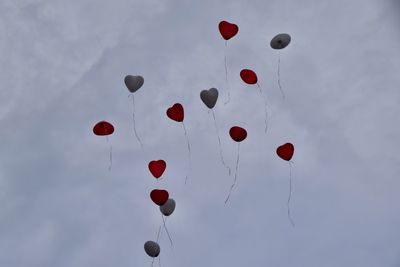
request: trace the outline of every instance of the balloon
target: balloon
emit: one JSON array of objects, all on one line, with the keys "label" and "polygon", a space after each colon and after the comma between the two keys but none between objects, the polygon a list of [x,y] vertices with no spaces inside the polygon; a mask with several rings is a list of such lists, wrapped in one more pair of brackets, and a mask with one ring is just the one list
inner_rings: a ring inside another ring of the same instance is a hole
[{"label": "balloon", "polygon": [[212,88],[210,89],[201,91],[200,96],[201,99],[206,106],[211,109],[214,107],[217,101],[218,97],[218,91],[216,88]]},{"label": "balloon", "polygon": [[126,86],[131,93],[133,93],[137,91],[137,90],[141,88],[144,83],[144,78],[141,76],[137,76],[127,75],[124,80]]},{"label": "balloon", "polygon": [[225,40],[228,40],[235,36],[238,32],[239,29],[237,25],[226,21],[221,21],[219,24],[219,30],[222,36]]},{"label": "balloon", "polygon": [[286,143],[286,144],[279,146],[276,151],[277,155],[284,160],[289,161],[290,161],[294,153],[294,148],[293,144],[289,143]]},{"label": "balloon", "polygon": [[290,43],[291,39],[290,35],[285,33],[282,33],[277,35],[271,40],[270,45],[273,49],[282,49],[284,48]]},{"label": "balloon", "polygon": [[244,129],[238,126],[235,126],[230,129],[229,133],[231,137],[234,141],[239,142],[243,141],[247,136],[247,131]]},{"label": "balloon", "polygon": [[166,168],[166,162],[163,160],[159,160],[157,161],[153,161],[149,162],[148,167],[150,171],[155,178],[157,178],[161,177]]},{"label": "balloon", "polygon": [[168,108],[166,113],[169,118],[178,122],[182,122],[184,119],[184,111],[183,106],[179,103],[177,103],[172,106],[173,107]]},{"label": "balloon", "polygon": [[159,207],[161,212],[164,216],[168,216],[172,214],[174,212],[176,204],[174,200],[175,199],[169,198],[166,203]]},{"label": "balloon", "polygon": [[150,196],[150,197],[155,204],[159,206],[161,206],[165,204],[168,200],[169,196],[169,193],[165,190],[155,189],[151,191]]},{"label": "balloon", "polygon": [[240,76],[245,83],[250,84],[256,84],[258,80],[257,76],[255,72],[249,69],[244,69],[240,71]]},{"label": "balloon", "polygon": [[94,126],[93,131],[95,135],[102,136],[110,135],[114,132],[114,128],[112,124],[106,121],[100,121]]},{"label": "balloon", "polygon": [[146,243],[145,241],[144,248],[145,252],[151,257],[157,257],[160,253],[160,248],[159,244],[153,241],[147,241]]}]

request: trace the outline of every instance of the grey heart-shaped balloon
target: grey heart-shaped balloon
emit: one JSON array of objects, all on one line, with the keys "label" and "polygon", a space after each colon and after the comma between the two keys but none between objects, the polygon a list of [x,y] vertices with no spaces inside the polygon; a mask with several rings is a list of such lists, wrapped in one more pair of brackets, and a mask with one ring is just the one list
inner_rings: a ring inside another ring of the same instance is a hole
[{"label": "grey heart-shaped balloon", "polygon": [[172,214],[174,212],[176,204],[174,200],[175,199],[169,198],[166,203],[159,207],[161,212],[164,216],[168,216]]},{"label": "grey heart-shaped balloon", "polygon": [[153,241],[147,241],[144,245],[144,249],[147,254],[151,257],[157,257],[160,253],[160,248],[159,244]]},{"label": "grey heart-shaped balloon", "polygon": [[212,88],[210,89],[201,91],[200,96],[201,99],[206,106],[211,109],[214,107],[217,101],[218,97],[218,91],[216,88]]},{"label": "grey heart-shaped balloon", "polygon": [[131,75],[127,75],[124,80],[126,86],[131,93],[133,93],[137,91],[137,90],[141,88],[144,83],[144,78],[141,76],[140,75],[136,76]]}]

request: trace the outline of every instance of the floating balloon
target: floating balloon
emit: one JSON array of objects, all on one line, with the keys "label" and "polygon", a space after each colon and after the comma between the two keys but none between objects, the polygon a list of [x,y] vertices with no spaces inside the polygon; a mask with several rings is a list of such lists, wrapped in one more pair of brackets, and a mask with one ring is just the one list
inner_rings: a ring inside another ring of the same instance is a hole
[{"label": "floating balloon", "polygon": [[[282,33],[277,35],[271,40],[270,44],[271,48],[278,50],[282,49],[289,45],[291,39],[290,35],[285,33]],[[278,68],[277,72],[278,80],[278,85],[281,92],[283,98],[285,98],[285,94],[282,88],[280,80],[280,53],[278,53]]]},{"label": "floating balloon", "polygon": [[226,90],[228,94],[228,98],[227,101],[223,104],[226,104],[230,102],[230,94],[228,84],[228,74],[227,55],[227,41],[233,37],[238,33],[239,28],[236,24],[230,23],[226,21],[221,21],[218,27],[222,37],[225,39],[224,59],[226,87]]},{"label": "floating balloon", "polygon": [[165,204],[168,200],[169,197],[169,193],[165,190],[157,189],[151,190],[150,197],[155,204],[159,206],[161,206]]},{"label": "floating balloon", "polygon": [[143,86],[144,82],[144,78],[141,76],[140,75],[136,76],[131,75],[127,75],[126,77],[125,75],[124,81],[126,86],[131,93],[133,93],[140,89]]},{"label": "floating balloon", "polygon": [[279,146],[276,150],[277,155],[284,160],[289,161],[290,161],[294,153],[294,148],[293,144],[289,143],[286,143],[286,144]]},{"label": "floating balloon", "polygon": [[146,241],[144,245],[144,249],[148,256],[155,258],[156,257],[160,254],[160,248],[159,244],[153,241]]},{"label": "floating balloon", "polygon": [[235,126],[230,129],[229,133],[232,139],[237,142],[240,142],[246,139],[247,135],[247,131],[244,129],[238,126]]},{"label": "floating balloon", "polygon": [[258,80],[257,76],[255,72],[249,69],[243,69],[242,71],[241,69],[240,75],[241,79],[246,83],[251,85],[256,84],[257,84]]},{"label": "floating balloon", "polygon": [[[182,124],[187,142],[188,153],[189,165],[189,169],[191,169],[191,153],[190,144],[188,136],[184,122],[184,110],[183,106],[179,103],[175,103],[173,106],[168,108],[166,112],[167,116],[171,119],[178,122],[182,122]],[[186,175],[185,181],[185,185],[188,177],[188,175]]]},{"label": "floating balloon", "polygon": [[94,126],[93,131],[94,134],[100,136],[105,136],[110,135],[114,132],[114,128],[112,124],[106,121],[100,121]]},{"label": "floating balloon", "polygon": [[169,198],[166,203],[161,206],[160,205],[160,210],[163,215],[165,216],[169,216],[174,212],[176,205],[176,204],[174,200],[175,199]]},{"label": "floating balloon", "polygon": [[156,178],[157,178],[161,177],[164,172],[166,168],[166,162],[163,160],[159,160],[157,161],[153,161],[149,162],[148,167],[152,175]]},{"label": "floating balloon", "polygon": [[291,217],[290,208],[290,203],[292,192],[292,169],[291,160],[294,153],[294,148],[293,144],[289,143],[285,143],[277,148],[276,151],[277,155],[282,159],[289,162],[290,169],[289,184],[289,193],[287,201],[287,215],[289,220],[293,227],[296,225]]},{"label": "floating balloon", "polygon": [[[106,136],[107,143],[109,142],[108,137],[108,135],[110,135],[114,133],[114,128],[112,124],[106,121],[99,121],[93,128],[93,133],[98,136]],[[109,160],[110,162],[109,166],[109,170],[111,170],[112,164],[112,145],[110,144]]]},{"label": "floating balloon", "polygon": [[140,89],[143,85],[144,83],[144,79],[143,77],[139,75],[135,76],[131,75],[127,75],[124,79],[125,84],[129,91],[130,92],[132,93],[131,98],[132,96],[132,106],[133,112],[132,110],[133,127],[135,136],[139,143],[140,143],[141,147],[143,147],[143,144],[138,134],[136,129],[135,116],[135,104],[134,95],[133,93]]},{"label": "floating balloon", "polygon": [[235,36],[238,32],[239,31],[239,27],[236,24],[230,23],[226,21],[221,21],[219,24],[219,28],[218,26],[221,36],[226,40],[228,40]]},{"label": "floating balloon", "polygon": [[200,96],[201,99],[206,106],[210,109],[214,108],[218,98],[218,91],[216,88],[212,88],[210,89],[201,91]]},{"label": "floating balloon", "polygon": [[179,122],[183,122],[184,118],[184,111],[183,106],[179,103],[177,103],[172,106],[173,107],[168,108],[166,113],[169,118],[175,121]]},{"label": "floating balloon", "polygon": [[236,184],[237,179],[238,167],[239,163],[240,147],[240,142],[241,142],[246,139],[247,135],[247,131],[245,129],[238,126],[235,126],[230,129],[229,133],[231,137],[234,141],[238,143],[237,157],[236,164],[235,175],[234,180],[231,186],[227,197],[225,201],[225,205],[227,203],[230,197],[231,193],[233,189]]}]

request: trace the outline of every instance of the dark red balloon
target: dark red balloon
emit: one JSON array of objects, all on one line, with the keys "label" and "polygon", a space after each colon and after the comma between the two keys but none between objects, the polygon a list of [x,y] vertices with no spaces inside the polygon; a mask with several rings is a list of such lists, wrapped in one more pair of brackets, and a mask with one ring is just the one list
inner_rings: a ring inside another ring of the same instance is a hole
[{"label": "dark red balloon", "polygon": [[184,111],[183,106],[179,103],[177,103],[172,106],[173,107],[168,108],[166,113],[169,118],[178,122],[182,122],[184,119]]},{"label": "dark red balloon", "polygon": [[152,175],[156,178],[157,178],[161,177],[166,168],[166,162],[163,160],[156,160],[158,161],[153,161],[149,162],[148,167]]},{"label": "dark red balloon", "polygon": [[99,136],[103,136],[110,135],[114,132],[114,128],[112,124],[106,121],[100,121],[94,126],[93,131],[94,134]]},{"label": "dark red balloon", "polygon": [[244,129],[238,126],[235,126],[230,129],[229,133],[231,137],[234,141],[239,142],[243,141],[247,136],[247,131]]},{"label": "dark red balloon", "polygon": [[294,153],[294,148],[293,144],[289,143],[286,143],[286,144],[279,146],[276,151],[277,155],[284,160],[289,161],[290,161]]},{"label": "dark red balloon", "polygon": [[166,203],[169,197],[169,193],[165,190],[159,189],[155,189],[151,191],[150,196],[150,197],[155,204],[161,206]]},{"label": "dark red balloon", "polygon": [[221,21],[219,24],[219,30],[222,36],[225,40],[228,40],[235,36],[238,32],[239,28],[236,24],[230,23],[226,21]]},{"label": "dark red balloon", "polygon": [[249,69],[244,69],[240,71],[240,76],[245,83],[250,84],[256,84],[258,80],[257,76],[255,72]]}]

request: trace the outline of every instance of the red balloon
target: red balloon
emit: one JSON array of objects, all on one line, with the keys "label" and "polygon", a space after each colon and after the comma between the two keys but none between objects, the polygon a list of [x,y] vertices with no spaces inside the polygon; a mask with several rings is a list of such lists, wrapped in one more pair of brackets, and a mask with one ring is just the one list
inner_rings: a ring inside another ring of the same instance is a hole
[{"label": "red balloon", "polygon": [[157,178],[161,177],[166,168],[166,162],[163,160],[156,160],[158,161],[153,161],[149,162],[148,167],[152,175],[156,178]]},{"label": "red balloon", "polygon": [[255,72],[249,69],[244,69],[240,71],[240,76],[245,83],[250,84],[256,84],[258,80],[257,76]]},{"label": "red balloon", "polygon": [[276,151],[277,155],[284,160],[289,161],[290,161],[294,153],[294,148],[293,144],[289,143],[286,143],[286,144],[279,146]]},{"label": "red balloon", "polygon": [[235,36],[238,32],[239,28],[236,24],[230,23],[226,21],[221,21],[219,24],[219,30],[222,36],[225,40],[228,40]]},{"label": "red balloon", "polygon": [[166,113],[169,118],[178,122],[182,122],[184,119],[184,111],[183,106],[179,103],[177,103],[172,106],[173,107],[168,108]]},{"label": "red balloon", "polygon": [[234,141],[239,142],[243,141],[247,136],[247,131],[241,127],[235,126],[230,129],[229,133],[231,137]]},{"label": "red balloon", "polygon": [[110,135],[114,132],[114,128],[112,124],[106,121],[100,121],[94,126],[93,131],[94,134],[99,136],[103,136]]},{"label": "red balloon", "polygon": [[161,206],[166,203],[169,197],[169,193],[165,190],[157,189],[151,190],[150,197],[155,204]]}]

